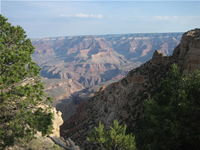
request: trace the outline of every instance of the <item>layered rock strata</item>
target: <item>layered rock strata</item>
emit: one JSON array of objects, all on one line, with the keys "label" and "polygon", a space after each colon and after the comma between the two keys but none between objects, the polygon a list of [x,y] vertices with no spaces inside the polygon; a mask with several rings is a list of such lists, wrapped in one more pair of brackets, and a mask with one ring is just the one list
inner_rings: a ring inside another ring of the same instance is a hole
[{"label": "layered rock strata", "polygon": [[184,72],[186,71],[191,72],[195,70],[200,68],[200,49],[199,51],[200,45],[200,29],[196,29],[185,33],[182,38],[181,42],[175,49],[173,53],[173,57],[176,59],[176,63],[180,66],[181,66]]}]

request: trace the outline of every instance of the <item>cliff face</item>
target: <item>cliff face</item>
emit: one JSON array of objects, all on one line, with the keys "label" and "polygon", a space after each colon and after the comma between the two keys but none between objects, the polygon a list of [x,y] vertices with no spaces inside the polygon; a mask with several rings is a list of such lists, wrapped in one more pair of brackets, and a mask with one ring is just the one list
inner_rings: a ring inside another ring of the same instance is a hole
[{"label": "cliff face", "polygon": [[176,63],[181,66],[183,71],[192,71],[195,69],[200,69],[200,34],[200,30],[193,30],[184,34],[182,38],[181,43],[176,47],[172,56],[165,56],[157,50],[155,51],[151,60],[145,63],[141,66],[137,68],[130,71],[127,76],[118,82],[113,83],[108,86],[103,90],[98,90],[100,91],[94,95],[97,95],[85,102],[80,105],[77,109],[76,114],[69,119],[70,120],[65,121],[61,128],[61,135],[64,137],[69,137],[73,139],[81,147],[87,145],[86,137],[87,133],[97,126],[99,121],[102,121],[105,125],[107,127],[111,125],[114,119],[116,119],[122,124],[126,124],[129,132],[133,131],[137,129],[137,123],[139,119],[143,116],[143,108],[142,101],[145,99],[150,99],[155,93],[158,89],[158,84],[161,79],[167,77],[171,64]]},{"label": "cliff face", "polygon": [[199,51],[200,45],[200,30],[191,30],[193,31],[186,32],[183,36],[181,40],[181,42],[175,49],[173,53],[173,57],[176,59],[176,63],[182,67],[183,71],[188,71],[190,72],[200,68],[200,49]]}]

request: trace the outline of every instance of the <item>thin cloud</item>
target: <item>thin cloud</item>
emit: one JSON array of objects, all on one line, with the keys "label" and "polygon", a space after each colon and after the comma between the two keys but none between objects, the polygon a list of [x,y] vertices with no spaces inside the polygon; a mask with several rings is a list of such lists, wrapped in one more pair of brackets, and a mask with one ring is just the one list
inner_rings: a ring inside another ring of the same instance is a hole
[{"label": "thin cloud", "polygon": [[172,19],[168,16],[153,16],[153,19],[157,20],[161,20],[161,21],[165,20],[169,20]]},{"label": "thin cloud", "polygon": [[82,18],[98,18],[99,19],[103,17],[101,14],[96,15],[92,14],[88,14],[78,13],[80,14],[68,15],[61,14],[60,17],[69,17]]},{"label": "thin cloud", "polygon": [[152,19],[160,21],[177,21],[184,20],[182,21],[187,20],[196,19],[200,19],[200,16],[153,16]]}]

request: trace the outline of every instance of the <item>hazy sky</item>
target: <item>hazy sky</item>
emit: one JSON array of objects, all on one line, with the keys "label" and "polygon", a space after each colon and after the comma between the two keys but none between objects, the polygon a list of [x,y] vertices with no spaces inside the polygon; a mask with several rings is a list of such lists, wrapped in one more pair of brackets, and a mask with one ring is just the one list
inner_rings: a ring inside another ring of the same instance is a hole
[{"label": "hazy sky", "polygon": [[115,0],[106,1],[108,0],[99,1],[95,0],[85,1],[71,1],[63,0],[59,1],[45,0],[41,1],[37,0],[28,0],[24,1],[18,0],[1,0],[0,8],[1,14],[7,18],[13,25],[19,25],[23,27],[30,38],[43,37],[69,36],[74,35],[120,34],[127,33],[149,33],[172,32],[185,32],[191,29],[198,28],[200,27],[200,0],[192,1],[182,1],[178,0],[174,1],[160,1],[162,0],[152,1],[148,0],[144,1],[125,1]]}]

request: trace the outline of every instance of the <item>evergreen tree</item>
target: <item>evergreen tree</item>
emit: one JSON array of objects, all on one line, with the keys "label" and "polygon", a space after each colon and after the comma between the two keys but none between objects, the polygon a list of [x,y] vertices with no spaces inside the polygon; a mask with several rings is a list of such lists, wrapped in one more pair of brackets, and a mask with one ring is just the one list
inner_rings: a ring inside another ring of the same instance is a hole
[{"label": "evergreen tree", "polygon": [[95,127],[95,130],[88,134],[87,140],[95,144],[96,146],[96,148],[100,148],[104,150],[136,150],[135,143],[135,137],[132,136],[132,134],[128,135],[125,134],[126,130],[126,124],[124,127],[120,126],[118,122],[115,119],[113,123],[113,127],[111,126],[109,130],[105,130],[104,127],[104,126],[100,121],[99,124],[99,128]]},{"label": "evergreen tree", "polygon": [[161,82],[161,88],[160,92],[155,95],[152,100],[145,101],[145,117],[141,125],[141,128],[136,137],[137,148],[143,150],[198,150],[200,147],[200,71],[196,71],[190,74],[188,73],[181,75],[178,66],[174,64],[171,71],[171,77],[166,79]]},{"label": "evergreen tree", "polygon": [[44,90],[44,86],[41,82],[39,74],[41,69],[31,60],[31,55],[34,51],[31,41],[27,37],[24,30],[19,26],[13,26],[9,23],[8,23],[6,18],[0,15],[0,150],[8,146],[12,146],[17,138],[23,138],[28,140],[32,138],[36,131],[41,131],[43,135],[49,133],[52,129],[52,118],[53,116],[49,109],[51,107],[39,107],[45,105],[51,101],[50,97],[45,96]]}]

